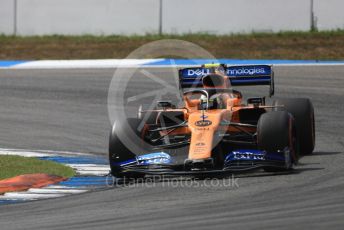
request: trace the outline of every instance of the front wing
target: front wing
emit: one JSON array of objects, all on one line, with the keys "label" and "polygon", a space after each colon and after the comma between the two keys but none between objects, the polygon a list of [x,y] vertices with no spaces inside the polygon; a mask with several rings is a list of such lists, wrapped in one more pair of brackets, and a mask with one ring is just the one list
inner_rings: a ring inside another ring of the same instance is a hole
[{"label": "front wing", "polygon": [[269,153],[265,151],[250,149],[252,150],[235,150],[226,155],[222,168],[213,168],[195,169],[185,170],[185,165],[175,164],[172,157],[167,153],[163,152],[153,153],[138,156],[134,159],[120,163],[110,162],[115,167],[120,169],[123,174],[128,173],[137,173],[149,175],[170,175],[183,176],[188,175],[192,176],[203,175],[215,175],[237,173],[250,171],[265,168],[273,168],[286,169],[291,161],[290,156],[286,150],[282,152]]}]

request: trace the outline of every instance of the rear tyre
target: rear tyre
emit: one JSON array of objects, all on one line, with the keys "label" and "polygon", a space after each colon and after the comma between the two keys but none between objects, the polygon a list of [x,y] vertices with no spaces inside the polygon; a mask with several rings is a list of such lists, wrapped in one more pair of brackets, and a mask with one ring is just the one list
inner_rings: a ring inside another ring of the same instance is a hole
[{"label": "rear tyre", "polygon": [[257,131],[257,138],[258,148],[265,151],[270,152],[285,152],[285,156],[287,160],[284,168],[276,167],[267,167],[263,169],[266,171],[283,171],[292,169],[292,165],[297,159],[293,153],[295,146],[295,138],[293,130],[293,119],[287,112],[283,111],[274,111],[263,114],[260,118],[258,122]]},{"label": "rear tyre", "polygon": [[138,178],[144,176],[143,174],[133,173],[126,173],[128,174],[123,173],[119,164],[126,161],[135,159],[136,156],[128,146],[128,144],[126,144],[121,140],[125,140],[127,138],[134,141],[140,138],[141,132],[137,130],[140,124],[140,120],[135,118],[128,118],[124,120],[119,120],[115,121],[110,134],[109,143],[109,160],[110,164],[111,174],[116,177],[121,177]]},{"label": "rear tyre", "polygon": [[314,113],[314,109],[312,104],[310,100],[306,98],[298,98],[294,99],[279,99],[274,101],[274,105],[279,106],[284,106],[276,109],[279,110],[284,110],[288,112],[294,116],[297,136],[297,151],[299,155],[307,155],[312,154],[315,146],[315,130]]}]

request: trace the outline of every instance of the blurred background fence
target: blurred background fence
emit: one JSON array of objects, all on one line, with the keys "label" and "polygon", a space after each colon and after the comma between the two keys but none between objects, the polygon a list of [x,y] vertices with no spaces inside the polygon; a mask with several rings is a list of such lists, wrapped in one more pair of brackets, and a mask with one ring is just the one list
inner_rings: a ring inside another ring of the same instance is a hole
[{"label": "blurred background fence", "polygon": [[344,29],[344,0],[338,0],[203,0],[1,0],[0,15],[0,34],[13,35],[50,35],[54,34],[65,35],[103,35],[118,34],[122,35],[167,34],[201,33],[218,34],[291,31],[329,30]]}]

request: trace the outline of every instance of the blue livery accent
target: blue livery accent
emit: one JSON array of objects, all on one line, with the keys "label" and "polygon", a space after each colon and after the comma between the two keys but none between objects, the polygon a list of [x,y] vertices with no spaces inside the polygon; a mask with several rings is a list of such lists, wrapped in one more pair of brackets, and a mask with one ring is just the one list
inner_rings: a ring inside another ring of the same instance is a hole
[{"label": "blue livery accent", "polygon": [[255,150],[249,149],[251,150],[235,150],[226,155],[224,163],[224,166],[230,166],[231,163],[238,161],[250,161],[259,162],[270,161],[281,162],[285,162],[285,155],[282,153],[273,153],[260,150]]},{"label": "blue livery accent", "polygon": [[226,68],[226,75],[232,77],[245,77],[264,76],[269,76],[273,73],[272,72],[271,66],[265,65],[252,65],[248,66],[231,66]]},{"label": "blue livery accent", "polygon": [[186,88],[201,87],[202,85],[202,77],[207,75],[210,73],[210,69],[208,68],[184,68],[186,69],[181,69],[179,72],[180,83],[183,88],[186,87]]},{"label": "blue livery accent", "polygon": [[185,68],[187,69],[182,69],[180,73],[183,78],[188,79],[200,78],[201,79],[202,77],[207,75],[211,73],[210,70],[210,68]]},{"label": "blue livery accent", "polygon": [[134,164],[137,164],[137,160],[135,159],[131,159],[129,160],[128,160],[120,162],[116,162],[110,161],[110,164],[113,166],[117,166],[121,167]]},{"label": "blue livery accent", "polygon": [[226,75],[230,77],[230,81],[232,86],[254,85],[271,85],[271,84],[273,80],[273,74],[272,67],[267,65],[251,65],[247,66],[230,66],[226,68]]},{"label": "blue livery accent", "polygon": [[225,161],[225,165],[230,162],[233,161],[264,161],[266,158],[266,153],[265,151],[257,150],[236,150],[231,152],[226,156]]},{"label": "blue livery accent", "polygon": [[232,86],[233,85],[238,85],[249,84],[249,83],[253,84],[255,83],[260,85],[265,84],[263,85],[267,84],[266,85],[270,84],[271,79],[269,78],[262,78],[260,79],[231,79]]},{"label": "blue livery accent", "polygon": [[286,158],[285,160],[285,155],[281,153],[268,153],[266,156],[266,160],[277,161],[281,161],[285,162]]},{"label": "blue livery accent", "polygon": [[136,164],[137,162],[137,160],[135,159],[130,159],[132,160],[123,161],[125,162],[121,162],[117,165],[121,166],[124,166],[132,164]]},{"label": "blue livery accent", "polygon": [[[244,66],[228,66],[224,68],[224,74],[228,76],[230,80],[232,86],[257,85],[270,85],[273,92],[273,74],[272,67],[268,65],[246,65]],[[195,67],[197,68],[185,68],[180,70],[179,73],[180,83],[182,88],[193,88],[202,87],[202,78],[212,72],[211,68]]]},{"label": "blue livery accent", "polygon": [[138,165],[143,165],[160,164],[170,164],[171,162],[171,157],[169,154],[162,152],[158,152],[156,153],[152,153],[139,156],[137,156],[137,159]]},{"label": "blue livery accent", "polygon": [[142,165],[161,164],[169,164],[172,162],[171,157],[169,154],[162,152],[159,152],[155,153],[151,153],[143,155],[137,156],[136,159],[132,159],[125,161],[117,163],[118,162],[111,162],[112,165],[122,167],[128,165],[136,164],[138,165]]}]

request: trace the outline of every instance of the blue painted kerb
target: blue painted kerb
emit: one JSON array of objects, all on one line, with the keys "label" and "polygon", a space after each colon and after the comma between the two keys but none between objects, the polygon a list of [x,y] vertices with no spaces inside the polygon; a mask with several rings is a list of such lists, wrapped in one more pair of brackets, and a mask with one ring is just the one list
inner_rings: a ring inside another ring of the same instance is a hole
[{"label": "blue painted kerb", "polygon": [[6,61],[2,60],[4,61],[0,61],[0,67],[10,67],[20,64],[27,62],[29,61],[12,60],[4,60]]}]

